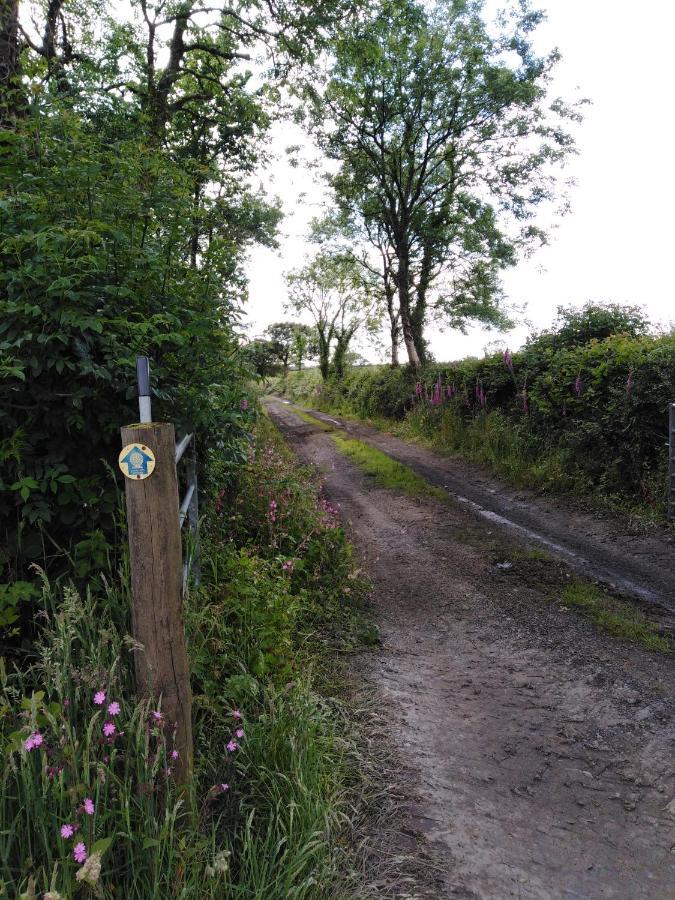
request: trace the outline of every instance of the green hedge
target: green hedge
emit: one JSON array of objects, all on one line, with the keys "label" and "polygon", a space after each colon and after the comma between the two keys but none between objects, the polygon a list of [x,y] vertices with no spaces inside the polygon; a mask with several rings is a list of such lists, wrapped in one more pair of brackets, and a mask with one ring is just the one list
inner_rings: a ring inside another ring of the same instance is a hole
[{"label": "green hedge", "polygon": [[393,370],[384,366],[351,371],[341,383],[329,382],[315,395],[318,404],[369,418],[383,417],[406,422],[406,427],[446,449],[462,452],[537,485],[592,492],[662,512],[665,504],[669,404],[675,400],[675,334],[659,337],[616,335],[570,347],[554,346],[550,339],[534,339],[524,349],[506,357],[499,353],[483,359],[468,359],[458,363],[429,366],[418,378],[408,369]]}]

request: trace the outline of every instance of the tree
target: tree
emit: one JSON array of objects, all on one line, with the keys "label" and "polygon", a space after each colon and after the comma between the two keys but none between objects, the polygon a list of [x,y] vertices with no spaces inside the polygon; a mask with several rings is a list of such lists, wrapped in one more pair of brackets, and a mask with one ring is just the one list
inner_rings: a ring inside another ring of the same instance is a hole
[{"label": "tree", "polygon": [[594,340],[602,341],[611,336],[621,334],[635,338],[648,333],[650,324],[642,308],[638,306],[612,303],[596,303],[588,301],[582,308],[558,306],[555,322],[551,328],[535,335],[527,343],[543,347],[550,347],[555,350],[569,349],[587,344]]},{"label": "tree", "polygon": [[264,380],[278,373],[280,367],[279,363],[278,346],[274,341],[269,340],[255,339],[244,347],[244,356],[249,365],[254,371],[256,375]]},{"label": "tree", "polygon": [[302,369],[303,361],[315,358],[318,354],[318,344],[315,330],[311,327],[307,325],[299,323],[294,323],[292,350],[293,357],[298,371]]},{"label": "tree", "polygon": [[284,376],[288,371],[290,360],[294,360],[299,371],[302,367],[302,363],[305,358],[315,356],[318,351],[315,331],[309,326],[295,322],[279,322],[271,325],[266,329],[266,333],[275,349],[275,353],[283,368]]},{"label": "tree", "polygon": [[386,0],[371,18],[338,41],[326,91],[311,89],[315,123],[323,147],[340,166],[331,180],[338,206],[350,220],[360,222],[374,246],[382,245],[391,256],[383,262],[395,287],[397,309],[391,319],[393,329],[399,325],[411,365],[419,368],[425,357],[424,329],[431,312],[440,315],[445,323],[455,327],[470,319],[501,323],[499,271],[515,262],[519,250],[544,236],[531,220],[539,204],[554,197],[554,169],[574,148],[562,122],[579,117],[577,111],[557,99],[547,104],[546,83],[559,55],[535,56],[529,36],[543,17],[523,2],[501,19],[499,34],[493,34],[483,19],[483,0],[439,0],[433,10],[412,0]]},{"label": "tree", "polygon": [[0,0],[0,128],[5,128],[9,126],[17,111],[17,103],[18,79],[20,68],[20,56],[18,22],[18,0]]},{"label": "tree", "polygon": [[356,260],[348,254],[332,254],[323,252],[319,254],[302,268],[290,273],[287,277],[290,297],[288,307],[299,313],[305,313],[311,315],[316,328],[320,371],[325,381],[333,373],[338,379],[344,375],[345,357],[352,339],[357,330],[368,322],[373,311],[373,297],[371,291],[366,290]]}]

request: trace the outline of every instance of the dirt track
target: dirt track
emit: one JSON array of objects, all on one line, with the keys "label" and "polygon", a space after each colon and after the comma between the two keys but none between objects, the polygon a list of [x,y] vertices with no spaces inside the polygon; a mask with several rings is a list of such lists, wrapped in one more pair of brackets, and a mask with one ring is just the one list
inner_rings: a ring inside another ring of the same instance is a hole
[{"label": "dirt track", "polygon": [[399,822],[401,834],[413,834],[418,854],[432,861],[415,892],[388,882],[378,889],[382,897],[548,898],[623,898],[627,900],[658,900],[675,896],[673,745],[672,699],[674,682],[672,660],[609,638],[555,599],[555,590],[568,574],[560,563],[531,560],[521,552],[523,544],[475,516],[465,505],[405,497],[377,487],[336,451],[332,438],[302,421],[288,407],[272,400],[267,408],[301,456],[322,468],[326,495],[339,503],[373,584],[374,615],[383,645],[363,662],[366,677],[380,695],[390,741],[396,746],[402,767],[397,788],[408,797]]}]

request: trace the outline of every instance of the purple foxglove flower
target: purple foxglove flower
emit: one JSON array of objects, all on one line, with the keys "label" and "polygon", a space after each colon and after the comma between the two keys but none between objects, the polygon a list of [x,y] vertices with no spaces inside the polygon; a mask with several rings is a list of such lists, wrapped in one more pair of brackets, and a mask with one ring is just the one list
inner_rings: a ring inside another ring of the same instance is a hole
[{"label": "purple foxglove flower", "polygon": [[513,373],[513,364],[512,357],[508,348],[504,351],[503,356],[505,364],[511,373]]},{"label": "purple foxglove flower", "polygon": [[634,382],[632,370],[630,370],[626,382],[626,393],[630,395],[632,393]]}]

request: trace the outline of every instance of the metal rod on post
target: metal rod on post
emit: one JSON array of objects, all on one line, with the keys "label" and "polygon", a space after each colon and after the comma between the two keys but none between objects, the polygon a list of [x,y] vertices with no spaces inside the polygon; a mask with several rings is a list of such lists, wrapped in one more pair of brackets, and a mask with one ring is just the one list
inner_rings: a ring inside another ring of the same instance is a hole
[{"label": "metal rod on post", "polygon": [[669,454],[668,469],[668,519],[671,520],[675,519],[675,402],[669,407],[669,435],[668,450]]},{"label": "metal rod on post", "polygon": [[194,584],[198,586],[200,581],[199,540],[199,519],[198,496],[197,455],[196,440],[195,438],[192,443],[190,455],[187,464],[187,473],[189,481],[194,487],[188,510],[188,517],[190,529],[193,537],[192,553],[193,555],[191,569]]},{"label": "metal rod on post", "polygon": [[150,389],[150,371],[149,360],[146,356],[137,357],[136,363],[138,390],[139,413],[140,417],[138,421],[142,424],[146,424],[152,421]]}]

